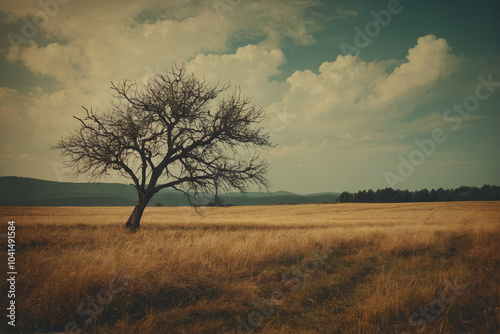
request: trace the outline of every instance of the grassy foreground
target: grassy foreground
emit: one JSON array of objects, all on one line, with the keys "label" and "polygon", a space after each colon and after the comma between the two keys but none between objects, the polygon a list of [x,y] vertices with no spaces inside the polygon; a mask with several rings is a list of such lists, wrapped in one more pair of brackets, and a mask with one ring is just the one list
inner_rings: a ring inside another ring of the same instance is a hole
[{"label": "grassy foreground", "polygon": [[[371,204],[339,204],[214,208],[206,208],[200,216],[186,208],[147,208],[139,232],[132,234],[121,227],[133,208],[34,208],[0,207],[2,243],[2,269],[7,265],[5,238],[8,220],[16,220],[17,306],[16,333],[42,333],[63,332],[68,329],[85,333],[286,333],[499,333],[500,206],[498,202],[455,202],[447,203]],[[4,310],[0,322],[2,332],[9,329]],[[2,278],[2,294],[8,290]],[[2,297],[2,310],[7,306]]]}]

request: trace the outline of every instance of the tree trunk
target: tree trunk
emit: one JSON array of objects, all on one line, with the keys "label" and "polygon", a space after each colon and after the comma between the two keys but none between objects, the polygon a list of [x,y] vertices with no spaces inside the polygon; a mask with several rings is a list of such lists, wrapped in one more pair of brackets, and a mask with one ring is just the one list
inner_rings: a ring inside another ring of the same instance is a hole
[{"label": "tree trunk", "polygon": [[140,222],[144,211],[146,207],[152,196],[141,196],[136,204],[136,205],[132,213],[128,219],[125,225],[125,227],[133,231],[138,230],[140,227]]}]

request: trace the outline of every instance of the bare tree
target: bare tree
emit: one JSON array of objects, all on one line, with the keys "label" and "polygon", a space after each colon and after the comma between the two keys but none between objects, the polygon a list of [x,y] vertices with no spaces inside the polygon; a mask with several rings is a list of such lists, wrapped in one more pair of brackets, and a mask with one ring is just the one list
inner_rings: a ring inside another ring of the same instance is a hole
[{"label": "bare tree", "polygon": [[[116,99],[111,104],[111,109],[106,113],[99,114],[84,107],[87,116],[81,118],[74,116],[80,123],[79,129],[62,138],[51,148],[61,150],[63,155],[68,156],[67,165],[75,176],[85,174],[95,181],[115,171],[132,180],[138,194],[138,201],[125,226],[132,230],[138,230],[143,212],[151,198],[162,189],[171,188],[187,194],[206,193],[218,196],[218,192],[234,189],[244,192],[252,182],[267,189],[268,183],[266,176],[268,163],[257,156],[257,148],[273,146],[269,137],[258,124],[264,119],[264,111],[250,105],[250,99],[241,95],[238,89],[222,98],[218,97],[230,88],[228,84],[221,86],[197,79],[193,74],[187,74],[184,66],[174,65],[171,72],[155,75],[143,87],[124,79],[119,85],[112,84]],[[243,154],[252,157],[244,160]]]}]

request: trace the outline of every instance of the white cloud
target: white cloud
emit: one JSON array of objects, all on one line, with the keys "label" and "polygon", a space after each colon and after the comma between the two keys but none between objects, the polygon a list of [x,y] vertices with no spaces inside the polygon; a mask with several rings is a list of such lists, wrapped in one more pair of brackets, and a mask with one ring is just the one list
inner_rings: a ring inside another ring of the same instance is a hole
[{"label": "white cloud", "polygon": [[298,121],[292,123],[278,137],[286,143],[297,142],[297,138],[327,138],[343,145],[349,145],[355,142],[362,146],[372,142],[382,143],[402,137],[406,134],[432,130],[440,122],[435,115],[427,116],[425,121],[416,120],[406,124],[401,122],[402,117],[409,114],[420,104],[428,99],[425,92],[457,69],[458,58],[450,53],[450,49],[445,40],[429,35],[419,39],[417,45],[408,52],[407,60],[389,73],[388,66],[395,62],[365,62],[357,56],[339,56],[334,62],[325,62],[320,66],[318,74],[310,71],[298,71],[288,78],[290,89],[282,100],[274,104],[272,109],[279,110],[286,107],[289,113],[298,116]]},{"label": "white cloud", "polygon": [[212,82],[216,82],[220,80],[221,83],[230,82],[235,85],[239,86],[244,94],[251,97],[253,102],[259,106],[267,105],[275,101],[286,88],[286,84],[275,82],[269,82],[269,76],[280,74],[278,67],[286,62],[283,52],[279,49],[268,49],[264,46],[248,45],[238,49],[234,54],[222,55],[216,55],[212,54],[206,55],[200,54],[187,64],[188,70],[198,75],[202,75],[208,80]]},{"label": "white cloud", "polygon": [[[283,39],[290,39],[301,45],[313,43],[312,33],[319,24],[305,18],[304,10],[315,4],[311,1],[279,1],[235,2],[231,11],[226,13],[222,21],[211,1],[174,1],[167,3],[157,0],[141,2],[105,1],[92,0],[84,3],[72,1],[65,5],[58,5],[58,11],[38,33],[63,41],[41,46],[31,40],[28,46],[21,47],[18,52],[11,47],[7,57],[12,61],[20,61],[26,68],[35,73],[53,76],[63,84],[65,88],[74,87],[95,94],[94,88],[108,85],[109,81],[123,78],[138,79],[146,73],[148,68],[169,68],[174,61],[181,62],[195,57],[200,53],[227,52],[228,42],[251,36],[263,36],[261,44],[270,50],[278,49]],[[11,21],[24,17],[33,22],[33,14],[42,9],[32,4],[9,2],[4,11],[8,13]]]},{"label": "white cloud", "polygon": [[437,83],[440,79],[445,79],[456,70],[459,63],[459,58],[450,53],[451,49],[445,40],[436,38],[433,34],[419,38],[416,46],[408,51],[407,62],[399,66],[390,75],[380,78],[375,90],[366,100],[363,108],[383,108],[393,103],[418,94],[431,87]]},{"label": "white cloud", "polygon": [[457,70],[460,58],[452,54],[446,41],[430,35],[419,39],[416,45],[409,50],[405,63],[397,60],[367,62],[356,56],[338,56],[335,61],[322,63],[317,74],[311,71],[297,71],[287,79],[289,87],[282,100],[269,106],[267,110],[276,111],[270,118],[275,120],[281,110],[286,110],[289,116],[286,124],[273,134],[279,146],[268,155],[273,164],[272,176],[281,182],[275,183],[277,188],[291,189],[283,180],[305,180],[297,187],[311,191],[315,189],[364,189],[369,182],[371,187],[386,187],[387,183],[382,176],[385,171],[394,167],[397,155],[414,150],[412,143],[402,144],[407,136],[429,134],[436,127],[450,128],[450,123],[445,123],[441,113],[435,110],[416,110],[434,97],[430,91]]},{"label": "white cloud", "polygon": [[[356,56],[339,56],[335,61],[322,63],[317,73],[309,70],[295,72],[284,82],[270,82],[269,77],[280,73],[279,67],[287,61],[282,50],[284,45],[306,46],[314,43],[313,33],[322,27],[306,14],[310,8],[317,5],[314,0],[238,1],[221,17],[213,6],[214,1],[182,0],[169,1],[151,0],[144,1],[90,0],[84,2],[72,1],[59,7],[58,12],[39,33],[49,40],[58,41],[45,45],[37,37],[17,53],[11,49],[7,59],[19,62],[33,73],[52,76],[60,82],[62,89],[56,92],[46,92],[41,88],[29,96],[23,96],[10,89],[0,89],[2,133],[0,172],[6,175],[15,168],[26,175],[54,179],[52,168],[55,152],[47,153],[46,147],[76,125],[71,116],[79,113],[81,105],[106,109],[111,98],[110,82],[128,78],[140,82],[152,72],[169,69],[173,61],[187,62],[188,69],[198,75],[203,75],[211,82],[231,82],[249,96],[258,107],[264,106],[269,116],[266,126],[280,146],[264,153],[274,166],[270,176],[278,181],[275,189],[311,191],[315,189],[345,189],[362,188],[363,181],[377,177],[385,187],[382,175],[391,156],[408,148],[394,142],[408,135],[428,132],[442,123],[442,116],[434,110],[413,115],[414,109],[432,97],[426,93],[456,70],[460,59],[452,54],[447,42],[432,35],[421,37],[404,60],[366,61]],[[41,7],[31,1],[8,1],[3,8],[12,23],[24,16],[29,17]],[[357,12],[337,8],[338,18],[356,17]],[[23,159],[39,166],[46,174],[30,172]],[[235,44],[247,45],[231,52],[229,48]],[[294,180],[295,189],[288,185],[286,180]]]},{"label": "white cloud", "polygon": [[[253,98],[253,102],[259,107],[277,100],[286,87],[286,83],[267,82],[269,76],[279,73],[278,67],[286,61],[280,47],[284,38],[298,45],[306,45],[314,42],[311,34],[319,25],[312,20],[307,20],[305,12],[315,2],[306,0],[241,2],[233,7],[221,20],[211,1],[171,1],[149,0],[140,2],[111,0],[107,1],[90,0],[85,2],[71,1],[64,5],[60,5],[34,38],[17,50],[11,48],[4,54],[11,62],[18,62],[35,75],[48,75],[58,80],[62,88],[55,92],[45,92],[42,86],[30,95],[22,96],[12,90],[2,90],[1,97],[3,103],[0,112],[2,127],[14,129],[26,124],[26,136],[19,138],[15,148],[2,147],[2,153],[8,152],[14,158],[21,156],[15,152],[27,152],[29,158],[35,145],[41,153],[53,157],[45,148],[76,125],[71,116],[80,114],[82,105],[106,110],[111,99],[110,81],[119,81],[123,78],[140,81],[150,73],[169,69],[173,62],[183,62],[190,59],[189,67],[198,74],[204,74],[214,81],[228,81],[242,88],[242,92]],[[33,22],[33,15],[42,10],[40,4],[22,0],[7,2],[2,9],[7,15],[6,21],[13,22],[23,19]],[[233,54],[226,55],[230,43],[243,40],[249,36],[259,36],[261,42],[257,45],[248,45],[239,49]],[[8,137],[4,137],[6,145],[13,141]],[[14,121],[13,114],[24,121]],[[52,158],[47,161],[47,167],[53,162]],[[15,33],[23,35],[20,27]],[[42,44],[42,40],[54,42]]]}]

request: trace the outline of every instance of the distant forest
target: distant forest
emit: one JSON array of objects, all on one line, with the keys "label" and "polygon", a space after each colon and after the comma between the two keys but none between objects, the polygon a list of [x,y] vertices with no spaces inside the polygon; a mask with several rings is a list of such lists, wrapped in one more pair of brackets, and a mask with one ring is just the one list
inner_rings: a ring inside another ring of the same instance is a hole
[{"label": "distant forest", "polygon": [[440,188],[436,190],[430,190],[425,189],[416,191],[400,190],[395,190],[391,188],[379,189],[375,191],[371,190],[365,190],[354,193],[350,193],[346,191],[342,193],[339,198],[339,203],[389,203],[412,202],[431,202],[454,201],[491,201],[500,200],[500,186],[495,186],[485,185],[480,188],[464,186],[454,189],[444,189]]}]

